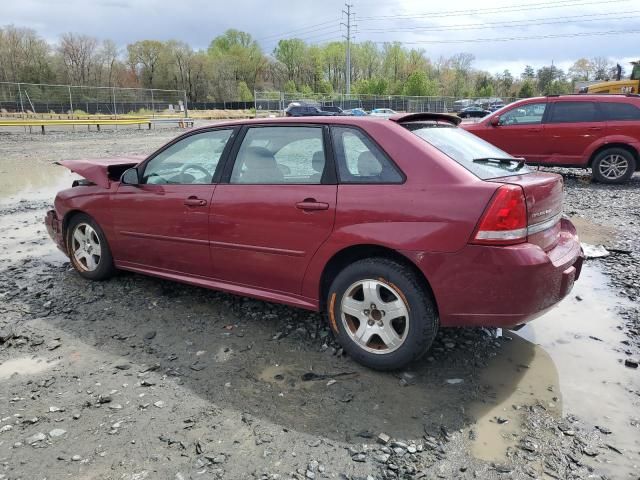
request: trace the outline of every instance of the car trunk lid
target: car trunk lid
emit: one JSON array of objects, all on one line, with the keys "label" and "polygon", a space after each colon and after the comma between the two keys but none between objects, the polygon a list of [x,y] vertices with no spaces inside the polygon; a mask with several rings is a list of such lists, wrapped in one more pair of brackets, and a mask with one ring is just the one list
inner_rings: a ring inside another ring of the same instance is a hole
[{"label": "car trunk lid", "polygon": [[543,172],[532,172],[525,174],[498,178],[490,181],[505,184],[518,185],[523,189],[526,203],[528,226],[528,242],[536,244],[547,251],[554,247],[558,240],[560,232],[560,222],[563,210],[563,181],[561,175]]}]

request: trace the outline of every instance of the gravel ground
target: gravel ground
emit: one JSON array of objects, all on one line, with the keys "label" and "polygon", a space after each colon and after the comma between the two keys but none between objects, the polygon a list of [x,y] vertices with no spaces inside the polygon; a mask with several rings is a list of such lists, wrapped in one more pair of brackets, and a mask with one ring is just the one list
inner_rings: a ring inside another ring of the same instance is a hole
[{"label": "gravel ground", "polygon": [[[556,314],[587,318],[603,304],[594,323],[599,336],[565,330],[549,336],[543,317],[533,343],[511,332],[464,329],[442,330],[427,358],[398,373],[381,374],[360,367],[343,354],[319,314],[127,273],[103,283],[90,283],[77,276],[47,236],[41,219],[57,188],[67,185],[71,178],[52,160],[148,153],[177,133],[168,130],[0,136],[0,389],[0,479],[80,478],[103,479],[234,479],[559,478],[640,478],[640,381],[633,363],[638,357],[638,281],[640,217],[640,177],[621,187],[594,185],[579,171],[564,172],[567,196],[566,213],[575,220],[586,242],[604,245],[612,254],[586,263],[586,275]],[[581,385],[571,383],[555,355],[564,342],[586,356],[603,351],[602,371],[574,372]],[[578,416],[567,401],[582,388],[620,400],[617,411]],[[603,388],[597,374],[615,380]],[[599,317],[609,319],[607,326],[597,325]]]}]

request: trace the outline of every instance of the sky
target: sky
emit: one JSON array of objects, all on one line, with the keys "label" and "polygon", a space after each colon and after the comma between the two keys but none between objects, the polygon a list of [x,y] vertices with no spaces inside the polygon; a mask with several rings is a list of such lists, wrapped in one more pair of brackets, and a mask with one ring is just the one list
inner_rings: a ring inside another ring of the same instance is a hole
[{"label": "sky", "polygon": [[[527,64],[536,68],[553,63],[566,70],[576,58],[602,56],[625,65],[628,73],[630,60],[640,59],[640,2],[636,0],[461,0],[454,2],[426,0],[349,0],[353,5],[354,38],[356,42],[368,40],[379,42],[399,41],[410,47],[422,48],[431,59],[463,52],[475,55],[474,67],[494,73],[507,69],[518,76]],[[206,48],[212,39],[231,27],[251,33],[267,54],[271,53],[279,38],[297,37],[316,44],[338,39],[346,35],[346,20],[344,0],[232,0],[183,0],[179,2],[154,0],[0,0],[0,24],[32,28],[51,43],[55,43],[60,34],[67,32],[87,34],[103,39],[112,39],[120,46],[143,39],[175,39],[185,41],[195,48]]]}]

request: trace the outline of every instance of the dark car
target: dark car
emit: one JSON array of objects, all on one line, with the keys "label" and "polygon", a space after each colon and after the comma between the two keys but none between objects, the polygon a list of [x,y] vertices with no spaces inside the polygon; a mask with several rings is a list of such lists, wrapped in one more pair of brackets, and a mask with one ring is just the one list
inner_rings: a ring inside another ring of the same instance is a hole
[{"label": "dark car", "polygon": [[285,111],[285,115],[288,117],[320,116],[332,116],[336,113],[322,110],[318,107],[314,105],[291,103]]},{"label": "dark car", "polygon": [[491,111],[484,108],[480,106],[471,106],[463,109],[457,114],[461,118],[481,118],[491,113]]},{"label": "dark car", "polygon": [[492,114],[478,123],[462,126],[467,130],[513,155],[525,158],[529,163],[553,166],[591,168],[594,179],[604,183],[619,183],[627,181],[640,166],[640,97],[633,95],[585,95],[581,94],[540,97],[517,101]]},{"label": "dark car", "polygon": [[344,113],[342,109],[340,107],[331,105],[325,105],[320,108],[323,112],[327,112],[332,113],[335,115],[343,115]]},{"label": "dark car", "polygon": [[377,369],[397,369],[426,352],[440,327],[477,326],[515,327],[540,315],[568,294],[581,271],[582,255],[575,227],[562,217],[563,187],[561,175],[533,171],[506,153],[458,127],[459,118],[443,114],[400,114],[390,120],[345,116],[306,118],[256,119],[215,124],[185,132],[143,160],[131,158],[66,161],[60,163],[87,179],[57,194],[54,208],[46,216],[47,230],[82,278],[104,280],[121,269],[326,313],[330,327],[347,352],[359,362]]}]

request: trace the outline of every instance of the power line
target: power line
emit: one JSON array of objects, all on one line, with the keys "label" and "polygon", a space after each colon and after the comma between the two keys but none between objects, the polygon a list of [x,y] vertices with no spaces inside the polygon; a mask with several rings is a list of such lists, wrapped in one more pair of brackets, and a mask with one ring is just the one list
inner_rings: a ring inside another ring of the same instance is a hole
[{"label": "power line", "polygon": [[[611,15],[621,15],[621,12],[616,12],[604,14],[593,14],[570,16],[560,19],[549,17],[525,20],[518,20],[498,22],[487,22],[471,24],[460,24],[437,26],[422,27],[418,26],[393,29],[387,28],[376,28],[362,29],[363,32],[379,33],[394,32],[429,32],[456,31],[490,29],[498,27],[503,28],[513,28],[531,26],[558,24],[566,24],[570,21],[582,18],[581,22],[590,22],[604,20],[615,20],[633,18],[638,16],[633,14],[640,13],[640,10],[626,11],[624,16],[611,17]],[[597,17],[598,18],[588,18],[586,17]]]},{"label": "power line", "polygon": [[560,8],[589,5],[595,4],[599,5],[606,4],[627,2],[631,0],[595,0],[591,1],[575,0],[553,0],[555,1],[533,4],[498,7],[491,7],[478,9],[456,10],[418,14],[383,15],[379,16],[360,17],[361,20],[369,20],[404,19],[408,19],[424,17],[437,18],[463,15],[461,14],[478,15],[496,13],[507,13],[523,11],[538,10],[542,8]]},{"label": "power line", "polygon": [[[599,36],[613,35],[615,34],[620,35],[621,33],[630,34],[640,33],[640,29],[635,30],[626,30],[622,32],[619,30],[615,30],[595,32],[580,32],[565,34],[555,34],[528,36],[491,38],[461,39],[445,40],[432,40],[416,41],[398,42],[400,43],[409,45],[432,44],[447,44],[468,43],[491,42],[503,42],[508,41],[531,40],[578,37]],[[381,44],[390,43],[383,41],[374,41],[374,43]]]},{"label": "power line", "polygon": [[[316,31],[330,28],[334,28],[336,20],[332,20],[315,24],[309,25],[306,27],[301,27],[297,29],[287,32],[267,35],[256,40],[261,41],[279,37],[285,37],[291,35],[302,35]],[[315,27],[322,27],[320,28],[313,28]],[[320,26],[327,25],[324,27]]]}]

